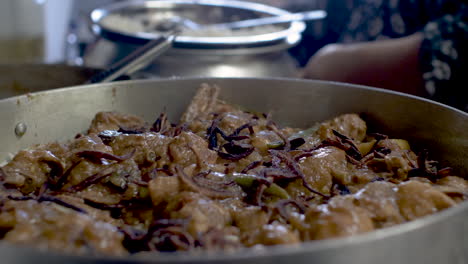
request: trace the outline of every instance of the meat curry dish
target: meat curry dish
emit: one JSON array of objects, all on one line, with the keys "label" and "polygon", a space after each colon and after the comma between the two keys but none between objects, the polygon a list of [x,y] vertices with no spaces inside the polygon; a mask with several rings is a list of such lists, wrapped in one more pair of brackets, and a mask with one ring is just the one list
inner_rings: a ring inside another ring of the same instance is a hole
[{"label": "meat curry dish", "polygon": [[243,248],[276,245],[294,245],[307,241],[350,236],[407,222],[451,207],[463,201],[468,190],[468,182],[429,158],[426,151],[413,152],[408,142],[377,133],[368,133],[365,121],[356,114],[344,114],[306,129],[282,127],[273,121],[270,114],[251,112],[220,100],[218,87],[203,84],[177,124],[172,124],[163,112],[152,125],[137,116],[115,112],[101,112],[96,114],[87,132],[65,143],[40,144],[20,151],[0,169],[0,234],[3,242],[74,254],[121,256],[152,251],[159,252],[216,250],[230,252]]}]

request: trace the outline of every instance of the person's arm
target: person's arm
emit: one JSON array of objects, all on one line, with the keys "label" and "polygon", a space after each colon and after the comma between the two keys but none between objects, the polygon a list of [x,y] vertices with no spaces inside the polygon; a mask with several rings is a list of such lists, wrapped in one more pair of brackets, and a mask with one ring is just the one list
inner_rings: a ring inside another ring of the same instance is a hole
[{"label": "person's arm", "polygon": [[425,95],[424,88],[424,84],[419,65],[419,52],[423,38],[423,33],[416,33],[409,36],[401,38],[368,42],[349,44],[331,44],[326,46],[317,52],[309,61],[303,72],[304,78],[338,81],[366,85],[419,95]]}]

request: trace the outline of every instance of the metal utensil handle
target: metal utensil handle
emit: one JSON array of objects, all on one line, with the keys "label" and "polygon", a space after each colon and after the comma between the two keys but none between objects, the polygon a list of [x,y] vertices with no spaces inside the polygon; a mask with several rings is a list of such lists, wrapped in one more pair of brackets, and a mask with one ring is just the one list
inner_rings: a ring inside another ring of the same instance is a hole
[{"label": "metal utensil handle", "polygon": [[160,38],[152,40],[143,46],[137,49],[117,62],[113,64],[107,69],[93,76],[89,79],[87,83],[103,83],[112,81],[125,74],[129,75],[146,66],[157,57],[162,54],[171,47],[176,37],[176,35],[172,32],[164,35]]},{"label": "metal utensil handle", "polygon": [[290,14],[261,18],[245,20],[233,22],[217,24],[207,25],[207,27],[224,28],[228,28],[232,29],[250,27],[265,25],[282,23],[296,21],[313,20],[322,19],[326,17],[327,15],[326,11],[322,10],[316,10],[312,11],[309,11]]}]

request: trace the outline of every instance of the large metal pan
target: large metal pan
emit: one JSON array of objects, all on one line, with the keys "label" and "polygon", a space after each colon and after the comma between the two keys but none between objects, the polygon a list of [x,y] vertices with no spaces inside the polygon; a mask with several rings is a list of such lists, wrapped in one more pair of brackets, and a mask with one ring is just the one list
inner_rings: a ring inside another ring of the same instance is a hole
[{"label": "large metal pan", "polygon": [[[141,115],[151,122],[160,111],[166,110],[173,121],[180,115],[198,87],[203,82],[217,84],[222,87],[222,97],[227,100],[260,111],[274,110],[275,119],[286,125],[307,126],[342,113],[351,112],[364,113],[372,129],[412,141],[416,147],[426,145],[437,159],[454,166],[461,175],[468,175],[468,114],[446,106],[419,98],[382,90],[346,84],[313,81],[278,79],[173,79],[152,81],[133,81],[96,85],[80,86],[0,100],[0,121],[1,145],[0,160],[7,158],[9,154],[35,143],[70,139],[75,134],[86,130],[96,111],[115,110]],[[468,259],[468,201],[458,206],[413,222],[352,237],[312,242],[295,247],[271,247],[264,250],[246,250],[233,254],[166,254],[135,256],[121,259],[80,257],[41,252],[0,243],[0,254],[2,263],[186,263],[349,263],[466,263]]]}]

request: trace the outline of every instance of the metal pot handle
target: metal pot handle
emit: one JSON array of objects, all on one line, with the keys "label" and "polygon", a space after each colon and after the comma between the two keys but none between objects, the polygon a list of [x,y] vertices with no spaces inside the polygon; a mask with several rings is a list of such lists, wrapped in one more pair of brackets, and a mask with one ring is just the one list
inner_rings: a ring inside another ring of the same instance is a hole
[{"label": "metal pot handle", "polygon": [[177,35],[176,36],[176,31],[172,31],[163,35],[159,38],[149,41],[148,43],[129,54],[122,59],[113,64],[107,69],[91,77],[86,83],[104,83],[112,81],[123,75],[129,75],[143,68],[152,62],[156,58],[171,48]]}]

